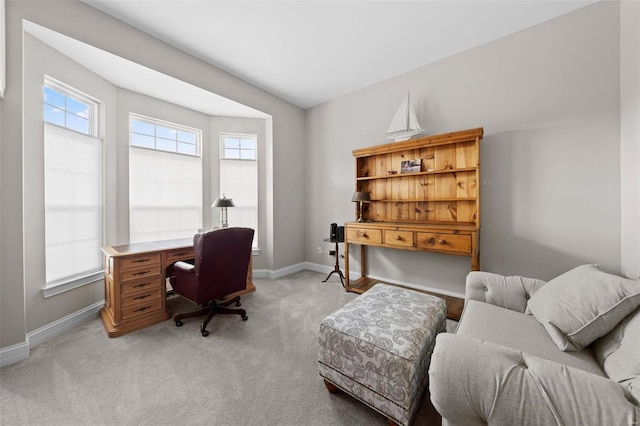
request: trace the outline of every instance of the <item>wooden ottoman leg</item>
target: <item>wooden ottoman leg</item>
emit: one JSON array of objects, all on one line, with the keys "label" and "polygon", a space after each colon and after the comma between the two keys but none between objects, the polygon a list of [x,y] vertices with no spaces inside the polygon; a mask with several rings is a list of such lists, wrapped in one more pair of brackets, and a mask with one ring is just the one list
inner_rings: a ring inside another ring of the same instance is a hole
[{"label": "wooden ottoman leg", "polygon": [[330,382],[326,380],[324,380],[324,383],[326,387],[331,394],[335,394],[339,392],[339,388]]}]

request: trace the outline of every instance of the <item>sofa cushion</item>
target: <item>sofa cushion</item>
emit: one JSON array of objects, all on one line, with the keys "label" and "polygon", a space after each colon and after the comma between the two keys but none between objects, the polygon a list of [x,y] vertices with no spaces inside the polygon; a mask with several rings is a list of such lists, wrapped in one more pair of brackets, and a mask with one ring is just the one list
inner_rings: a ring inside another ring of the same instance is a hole
[{"label": "sofa cushion", "polygon": [[466,303],[456,334],[494,343],[549,360],[587,371],[600,376],[606,376],[589,349],[576,352],[563,352],[559,350],[541,324],[532,316],[505,309],[487,303],[471,300]]},{"label": "sofa cushion", "polygon": [[564,351],[578,351],[609,332],[625,317],[640,305],[640,281],[630,280],[601,271],[597,265],[582,265],[559,276],[550,281],[535,293],[528,303],[528,308],[535,317],[545,328],[558,347]]},{"label": "sofa cushion", "polygon": [[632,397],[636,404],[640,404],[640,309],[636,309],[633,313],[629,315],[609,333],[596,341],[592,347],[597,358],[608,376],[622,385]]}]

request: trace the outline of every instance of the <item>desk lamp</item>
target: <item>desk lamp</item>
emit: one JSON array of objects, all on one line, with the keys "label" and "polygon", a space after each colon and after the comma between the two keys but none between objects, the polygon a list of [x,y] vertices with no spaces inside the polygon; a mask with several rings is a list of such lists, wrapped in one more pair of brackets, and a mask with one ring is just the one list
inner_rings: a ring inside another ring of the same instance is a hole
[{"label": "desk lamp", "polygon": [[222,210],[221,227],[224,228],[228,227],[228,223],[227,208],[230,207],[235,207],[234,203],[233,203],[232,199],[228,198],[223,194],[223,198],[216,198],[211,207],[220,207]]},{"label": "desk lamp", "polygon": [[355,192],[353,195],[351,202],[358,202],[359,204],[359,217],[356,222],[364,222],[363,213],[363,203],[367,201],[367,203],[371,201],[370,197],[370,193],[366,192]]}]

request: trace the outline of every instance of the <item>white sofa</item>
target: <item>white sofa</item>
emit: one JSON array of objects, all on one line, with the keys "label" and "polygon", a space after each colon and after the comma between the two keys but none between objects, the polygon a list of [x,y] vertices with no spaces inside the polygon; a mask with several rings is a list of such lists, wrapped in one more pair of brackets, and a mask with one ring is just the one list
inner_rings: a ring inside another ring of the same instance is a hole
[{"label": "white sofa", "polygon": [[483,272],[472,272],[467,276],[464,312],[455,334],[445,333],[438,335],[429,371],[429,386],[432,403],[447,425],[640,425],[640,281],[629,280],[602,272],[597,265],[583,265],[546,283],[540,280],[516,276],[509,277]]}]

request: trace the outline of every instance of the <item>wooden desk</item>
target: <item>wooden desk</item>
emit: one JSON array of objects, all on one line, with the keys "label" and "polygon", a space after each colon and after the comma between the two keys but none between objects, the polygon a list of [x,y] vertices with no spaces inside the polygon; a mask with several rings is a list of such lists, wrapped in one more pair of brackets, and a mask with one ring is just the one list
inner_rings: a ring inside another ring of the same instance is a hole
[{"label": "wooden desk", "polygon": [[[102,248],[103,253],[105,277],[105,306],[99,313],[109,337],[116,337],[169,319],[172,315],[166,308],[166,272],[168,267],[177,261],[194,259],[193,238],[184,238],[162,241],[137,243],[115,246],[107,246]],[[250,259],[246,289],[228,297],[233,297],[255,291],[252,279],[252,264]]]}]

